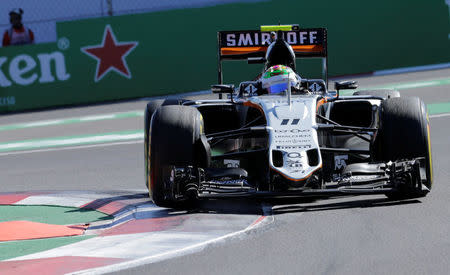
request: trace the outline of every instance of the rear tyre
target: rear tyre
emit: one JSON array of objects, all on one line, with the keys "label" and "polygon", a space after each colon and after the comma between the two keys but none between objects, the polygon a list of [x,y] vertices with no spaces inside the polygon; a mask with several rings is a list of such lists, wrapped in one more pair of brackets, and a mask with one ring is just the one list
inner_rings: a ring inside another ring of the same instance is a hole
[{"label": "rear tyre", "polygon": [[[426,173],[427,181],[425,184],[429,190],[432,185],[432,167],[431,148],[428,115],[425,104],[418,97],[407,97],[403,98],[388,98],[381,103],[380,120],[380,126],[372,145],[373,159],[384,162],[424,157],[426,165]],[[427,192],[411,188],[405,188],[387,196],[394,199],[405,199],[425,196]]]},{"label": "rear tyre", "polygon": [[375,90],[362,90],[354,92],[353,95],[365,95],[376,96],[381,97],[385,99],[390,98],[395,98],[400,97],[400,93],[398,90],[388,89],[379,89]]},{"label": "rear tyre", "polygon": [[160,107],[153,116],[149,131],[149,151],[147,165],[147,179],[149,183],[149,192],[150,196],[156,205],[166,207],[186,207],[191,198],[181,198],[181,200],[174,195],[174,188],[172,166],[192,166],[197,167],[206,165],[206,154],[201,150],[203,130],[203,120],[201,114],[196,108],[185,106],[170,105]]}]

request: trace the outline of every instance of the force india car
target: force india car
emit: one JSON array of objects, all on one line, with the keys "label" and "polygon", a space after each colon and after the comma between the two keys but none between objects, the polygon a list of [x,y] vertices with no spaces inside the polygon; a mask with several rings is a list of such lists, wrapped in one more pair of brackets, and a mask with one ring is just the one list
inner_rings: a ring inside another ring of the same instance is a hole
[{"label": "force india car", "polygon": [[[146,180],[151,198],[158,206],[177,207],[193,200],[204,198],[231,197],[329,197],[342,195],[383,194],[393,199],[406,199],[426,196],[432,186],[432,165],[428,114],[424,103],[417,97],[401,97],[397,90],[361,90],[354,92],[352,96],[341,96],[340,90],[357,88],[355,81],[336,82],[334,91],[328,90],[327,67],[327,33],[325,28],[301,29],[296,25],[263,26],[257,31],[218,31],[218,84],[212,86],[212,93],[219,93],[219,99],[199,100],[174,99],[156,100],[148,103],[145,114],[145,144]],[[264,63],[263,73],[254,80],[240,83],[239,87],[222,84],[222,61],[246,59],[250,63]],[[304,79],[296,72],[295,58],[322,58],[324,79]]]}]

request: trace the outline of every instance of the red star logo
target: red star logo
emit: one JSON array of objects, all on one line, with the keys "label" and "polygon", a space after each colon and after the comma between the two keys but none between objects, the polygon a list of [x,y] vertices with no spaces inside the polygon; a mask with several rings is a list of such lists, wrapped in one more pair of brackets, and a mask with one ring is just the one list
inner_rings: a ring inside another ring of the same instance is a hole
[{"label": "red star logo", "polygon": [[106,25],[101,45],[88,46],[81,48],[82,52],[97,60],[97,66],[94,80],[97,82],[101,80],[108,72],[113,71],[129,79],[132,77],[125,59],[128,54],[139,44],[135,41],[127,42],[118,42],[114,34],[110,25]]}]

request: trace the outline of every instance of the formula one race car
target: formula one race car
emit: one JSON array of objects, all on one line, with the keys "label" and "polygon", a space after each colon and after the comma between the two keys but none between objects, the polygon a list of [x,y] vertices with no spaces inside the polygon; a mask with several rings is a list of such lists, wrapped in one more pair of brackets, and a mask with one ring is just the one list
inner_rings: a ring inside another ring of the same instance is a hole
[{"label": "formula one race car", "polygon": [[[406,199],[426,196],[432,185],[432,164],[428,115],[424,103],[417,97],[401,97],[397,90],[361,90],[354,92],[352,96],[342,96],[341,90],[356,89],[355,81],[336,82],[334,91],[328,90],[327,67],[327,33],[325,28],[301,29],[296,25],[262,26],[259,31],[226,31],[218,33],[219,84],[212,86],[212,92],[220,95],[219,99],[201,100],[171,99],[150,101],[145,112],[145,145],[146,179],[151,198],[158,206],[175,207],[195,199],[225,197],[327,197],[343,195],[384,194],[393,199]],[[236,90],[233,85],[222,85],[222,61],[245,59],[250,63],[264,63],[263,73],[252,81],[242,82]],[[324,79],[304,79],[297,73],[295,59],[308,57],[322,58]]]}]

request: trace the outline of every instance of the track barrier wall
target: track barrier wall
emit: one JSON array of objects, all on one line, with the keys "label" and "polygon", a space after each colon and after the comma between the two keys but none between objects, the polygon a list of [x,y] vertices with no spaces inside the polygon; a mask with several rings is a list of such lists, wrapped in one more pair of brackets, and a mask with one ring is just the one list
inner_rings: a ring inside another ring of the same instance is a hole
[{"label": "track barrier wall", "polygon": [[[17,111],[57,106],[73,105],[171,94],[209,89],[210,85],[217,82],[217,30],[258,29],[259,25],[279,23],[285,24],[298,23],[302,27],[327,27],[328,31],[329,76],[362,73],[385,69],[450,62],[450,31],[449,8],[444,0],[436,1],[411,0],[407,2],[382,0],[378,1],[299,1],[276,0],[226,4],[210,7],[198,7],[61,22],[56,24],[57,42],[0,48],[0,112]],[[224,63],[224,82],[235,83],[253,78],[261,71],[261,65],[249,65],[242,61]],[[299,64],[298,71],[304,78],[312,77],[318,69],[316,63],[306,61]]]}]

